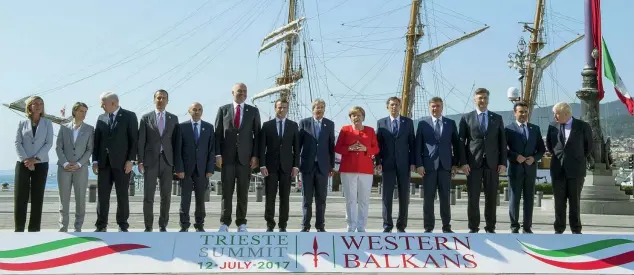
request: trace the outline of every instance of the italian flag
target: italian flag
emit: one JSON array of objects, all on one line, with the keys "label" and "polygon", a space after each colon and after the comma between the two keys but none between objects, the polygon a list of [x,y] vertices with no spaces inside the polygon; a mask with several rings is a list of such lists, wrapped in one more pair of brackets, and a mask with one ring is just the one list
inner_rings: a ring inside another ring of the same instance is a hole
[{"label": "italian flag", "polygon": [[627,106],[628,112],[632,115],[634,115],[634,101],[628,92],[625,85],[622,80],[617,71],[614,63],[610,55],[606,44],[604,39],[602,39],[603,70],[605,77],[613,83],[617,96],[621,101],[621,102]]}]

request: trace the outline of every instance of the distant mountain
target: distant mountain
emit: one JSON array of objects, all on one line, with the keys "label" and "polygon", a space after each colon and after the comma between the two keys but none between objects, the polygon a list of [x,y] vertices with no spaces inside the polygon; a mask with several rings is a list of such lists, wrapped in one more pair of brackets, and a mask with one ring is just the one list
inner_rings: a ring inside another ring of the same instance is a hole
[{"label": "distant mountain", "polygon": [[[634,136],[634,117],[630,116],[625,106],[619,101],[613,101],[600,104],[601,124],[603,130],[604,136],[608,135],[617,137],[626,136]],[[542,134],[545,134],[545,130],[553,120],[553,115],[552,111],[553,105],[544,107],[534,109],[531,118],[531,123],[537,124],[542,130]],[[514,120],[512,105],[509,111],[493,111],[502,116],[505,125]],[[573,103],[571,106],[575,117],[579,118],[581,113],[581,105],[577,103]],[[445,116],[454,120],[458,123],[460,120],[463,114],[454,114]]]}]

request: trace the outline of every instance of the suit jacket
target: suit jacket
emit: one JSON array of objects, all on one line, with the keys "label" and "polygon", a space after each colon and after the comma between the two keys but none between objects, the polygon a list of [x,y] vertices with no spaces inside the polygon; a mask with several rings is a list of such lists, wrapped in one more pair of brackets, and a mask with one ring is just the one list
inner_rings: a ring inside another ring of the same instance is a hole
[{"label": "suit jacket", "polygon": [[481,131],[480,127],[480,123],[477,117],[477,113],[475,110],[463,115],[459,124],[459,134],[461,143],[465,146],[466,163],[473,169],[481,168],[484,156],[486,155],[487,162],[489,169],[497,169],[498,165],[507,166],[507,153],[506,136],[502,117],[494,112],[488,111],[488,124],[485,132]]},{"label": "suit jacket", "polygon": [[[540,127],[531,123],[527,123],[528,138],[526,141],[522,130],[515,120],[505,127],[508,150],[509,165],[508,174],[509,177],[524,176],[526,175],[536,177],[537,163],[542,157],[545,152],[545,148],[541,133]],[[526,157],[532,156],[536,161],[531,165],[525,163],[517,163],[517,157],[519,155]]]},{"label": "suit jacket", "polygon": [[556,122],[550,123],[547,134],[546,145],[548,151],[552,153],[551,166],[550,164],[551,177],[554,179],[577,178],[582,178],[586,176],[586,160],[593,150],[592,131],[589,124],[573,117],[570,134],[565,144],[559,139],[559,124]]},{"label": "suit jacket", "polygon": [[198,131],[200,132],[198,142],[195,141],[192,120],[188,120],[179,124],[180,133],[177,137],[177,142],[175,147],[179,152],[175,159],[175,172],[183,172],[188,176],[194,175],[194,171],[198,171],[198,176],[203,176],[207,173],[213,173],[215,164],[215,143],[214,126],[207,122],[200,120]]},{"label": "suit jacket", "polygon": [[109,160],[111,167],[120,169],[124,168],[126,161],[132,161],[136,160],[138,145],[138,120],[135,113],[119,107],[112,127],[108,126],[109,120],[109,115],[105,113],[99,116],[95,127],[93,157],[93,163],[97,161],[100,168],[106,168],[106,160]]},{"label": "suit jacket", "polygon": [[286,174],[290,175],[293,167],[299,167],[299,158],[300,154],[299,145],[299,132],[297,123],[287,118],[283,123],[284,127],[283,136],[279,138],[277,127],[277,119],[275,118],[264,123],[260,132],[260,147],[260,167],[266,167],[269,173],[276,173],[280,169]]},{"label": "suit jacket", "polygon": [[435,134],[435,125],[431,117],[429,117],[420,121],[417,128],[416,141],[416,167],[423,167],[427,171],[434,171],[441,169],[449,171],[454,166],[459,166],[465,162],[464,150],[464,146],[461,146],[460,140],[458,134],[458,129],[454,120],[445,117],[441,117],[442,128],[439,139]]},{"label": "suit jacket", "polygon": [[53,145],[54,141],[54,132],[52,122],[48,119],[41,117],[34,136],[33,133],[30,119],[20,121],[17,129],[15,143],[15,147],[18,157],[18,161],[22,162],[26,159],[31,158],[37,158],[41,159],[37,163],[49,162],[49,152]]},{"label": "suit jacket", "polygon": [[58,159],[57,165],[63,168],[65,163],[70,163],[74,162],[79,163],[82,167],[90,165],[90,158],[93,152],[94,127],[85,123],[82,123],[77,136],[76,140],[74,140],[73,127],[73,123],[68,123],[70,124],[60,126],[56,141],[56,148],[55,148]]},{"label": "suit jacket", "polygon": [[382,165],[382,170],[392,170],[396,169],[400,171],[409,171],[409,166],[415,164],[415,138],[413,122],[410,118],[401,116],[397,134],[395,135],[392,133],[391,118],[388,116],[377,121],[377,139],[379,148],[379,152],[375,157],[376,165]]},{"label": "suit jacket", "polygon": [[300,158],[300,166],[299,168],[302,173],[312,173],[314,169],[315,161],[317,161],[319,171],[326,176],[335,166],[335,137],[334,122],[328,119],[324,118],[321,119],[321,126],[319,136],[315,136],[314,127],[314,118],[312,117],[301,119],[299,124],[300,140],[301,153]]},{"label": "suit jacket", "polygon": [[156,111],[151,111],[142,116],[139,127],[138,154],[138,162],[147,167],[158,166],[160,154],[162,148],[168,165],[174,166],[175,152],[177,138],[179,134],[178,117],[166,111],[164,115],[164,130],[163,135],[160,134],[158,126],[158,122],[156,116]]},{"label": "suit jacket", "polygon": [[219,107],[215,123],[216,127],[215,135],[215,148],[217,148],[216,154],[221,155],[224,164],[236,164],[249,165],[251,157],[258,157],[259,151],[258,147],[259,145],[258,141],[261,124],[259,110],[255,107],[245,103],[243,109],[241,110],[243,118],[239,129],[235,128],[234,123],[235,111],[232,103]]}]

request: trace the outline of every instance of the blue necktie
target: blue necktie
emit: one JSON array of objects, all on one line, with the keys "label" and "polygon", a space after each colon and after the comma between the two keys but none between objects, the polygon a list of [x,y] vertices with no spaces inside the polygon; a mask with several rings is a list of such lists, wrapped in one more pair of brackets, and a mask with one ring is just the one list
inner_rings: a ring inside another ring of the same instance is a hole
[{"label": "blue necktie", "polygon": [[396,119],[393,119],[391,123],[392,125],[391,124],[392,128],[392,131],[393,135],[397,135],[398,131],[398,124]]},{"label": "blue necktie", "polygon": [[113,129],[114,123],[114,113],[110,113],[109,116],[109,125],[110,129]]},{"label": "blue necktie", "polygon": [[435,124],[434,131],[436,139],[439,140],[440,138],[441,130],[440,125],[440,121],[441,120],[437,119]]},{"label": "blue necktie", "polygon": [[194,136],[195,142],[197,145],[199,138],[199,134],[197,124],[198,126],[198,123],[194,123]]},{"label": "blue necktie", "polygon": [[320,132],[320,128],[319,121],[314,120],[316,121],[314,121],[315,133],[315,137],[318,138],[319,138]]},{"label": "blue necktie", "polygon": [[527,141],[528,139],[528,135],[526,130],[526,126],[523,124],[521,124],[522,133],[523,135],[524,141]]},{"label": "blue necktie", "polygon": [[485,117],[485,113],[480,113],[480,128],[483,133],[486,132]]}]

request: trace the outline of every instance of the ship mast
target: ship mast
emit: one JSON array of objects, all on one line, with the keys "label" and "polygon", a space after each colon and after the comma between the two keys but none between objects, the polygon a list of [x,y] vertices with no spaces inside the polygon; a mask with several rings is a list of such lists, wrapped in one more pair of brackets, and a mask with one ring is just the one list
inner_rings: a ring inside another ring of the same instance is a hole
[{"label": "ship mast", "polygon": [[[284,62],[284,66],[282,76],[277,78],[277,85],[283,85],[291,83],[295,81],[292,76],[293,74],[292,64],[293,64],[293,39],[287,39],[286,44]],[[289,0],[288,19],[289,24],[295,20],[296,0]],[[282,91],[280,94],[280,98],[285,100],[289,100],[289,96],[290,90],[286,91]]]},{"label": "ship mast", "polygon": [[[529,44],[529,52],[528,56],[529,60],[529,64],[533,64],[537,58],[537,53],[541,47],[542,43],[540,40],[540,33],[542,29],[542,26],[544,14],[544,0],[537,0],[537,7],[535,17],[534,28],[525,25],[525,29],[532,33],[531,40]],[[533,93],[533,88],[537,89],[539,87],[533,87],[533,79],[535,70],[534,66],[528,65],[526,72],[525,87],[523,93],[522,98],[529,108],[529,114],[532,113],[534,106],[535,93]]]},{"label": "ship mast", "polygon": [[412,3],[408,31],[406,35],[406,45],[405,68],[403,83],[402,100],[403,101],[402,105],[401,116],[411,117],[411,104],[414,91],[411,90],[411,83],[415,77],[412,69],[413,63],[416,53],[416,46],[418,41],[423,35],[422,31],[419,33],[416,28],[420,5],[420,0],[412,0]]}]

